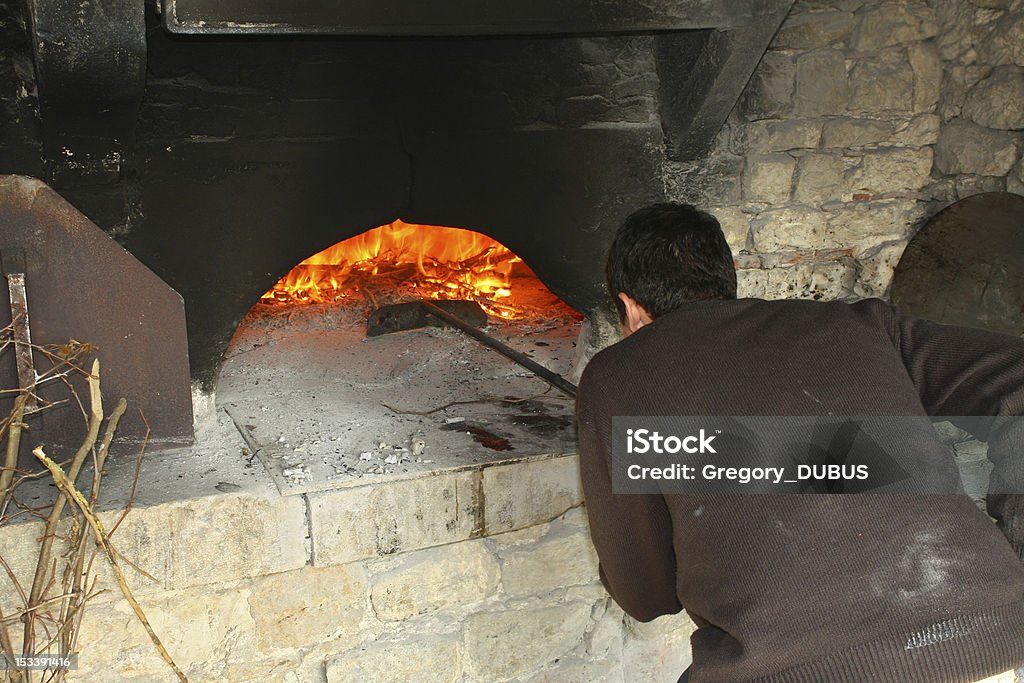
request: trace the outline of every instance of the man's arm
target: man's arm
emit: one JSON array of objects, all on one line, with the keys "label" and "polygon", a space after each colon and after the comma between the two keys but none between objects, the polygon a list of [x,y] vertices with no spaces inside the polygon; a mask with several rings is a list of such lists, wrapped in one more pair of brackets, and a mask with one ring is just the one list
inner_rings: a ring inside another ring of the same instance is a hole
[{"label": "man's arm", "polygon": [[673,546],[672,521],[663,497],[659,495],[617,495],[612,492],[611,463],[611,418],[609,404],[599,381],[593,378],[593,373],[585,373],[580,383],[577,410],[581,477],[592,539],[599,557],[601,579],[607,590],[624,611],[640,621],[649,621],[664,614],[676,613],[681,609],[676,592],[676,560]]},{"label": "man's arm", "polygon": [[988,442],[988,456],[993,465],[986,507],[1019,556],[1024,559],[1024,488],[1024,417],[1024,363],[1024,339],[971,328],[939,324],[902,315],[897,312],[895,322],[896,339],[906,367],[921,397],[928,414],[939,416],[989,416],[995,419],[968,421],[962,425],[978,438]]}]

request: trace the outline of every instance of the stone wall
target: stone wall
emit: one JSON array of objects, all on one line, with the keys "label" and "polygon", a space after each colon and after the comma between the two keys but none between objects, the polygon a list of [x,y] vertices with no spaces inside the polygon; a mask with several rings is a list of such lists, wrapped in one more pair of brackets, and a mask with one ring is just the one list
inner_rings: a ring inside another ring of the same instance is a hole
[{"label": "stone wall", "polygon": [[884,295],[903,249],[923,220],[959,197],[986,190],[1024,191],[1020,178],[1024,98],[1021,46],[1024,42],[1024,2],[1005,0],[946,0],[891,2],[872,0],[799,0],[777,35],[707,159],[689,164],[665,164],[665,180],[671,197],[709,206],[722,222],[732,247],[739,252],[741,297],[847,299]]},{"label": "stone wall", "polygon": [[[624,615],[601,587],[581,499],[576,456],[560,456],[493,465],[299,496],[280,496],[263,469],[247,463],[239,443],[217,453],[208,447],[191,454],[148,456],[144,463],[136,505],[112,538],[122,556],[155,577],[153,582],[121,562],[151,624],[190,681],[240,683],[559,682],[675,681],[689,662],[688,639],[694,625],[684,616],[665,617],[643,625]],[[118,590],[106,563],[98,562],[97,597],[87,604],[78,641],[80,667],[68,679],[93,683],[146,683],[175,680]],[[40,522],[0,525],[0,553],[24,586],[30,584]],[[134,462],[128,457],[105,477],[110,499],[124,499]],[[0,613],[11,616],[19,602],[6,574],[0,576]],[[203,466],[182,474],[181,462],[201,457]],[[105,514],[106,528],[112,528],[120,513]]]}]

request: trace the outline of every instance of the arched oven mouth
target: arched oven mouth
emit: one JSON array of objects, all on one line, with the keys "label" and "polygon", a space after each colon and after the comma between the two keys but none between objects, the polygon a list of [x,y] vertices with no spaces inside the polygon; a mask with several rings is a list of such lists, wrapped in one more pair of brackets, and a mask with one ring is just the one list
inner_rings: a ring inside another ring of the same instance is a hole
[{"label": "arched oven mouth", "polygon": [[383,313],[427,301],[441,306],[482,333],[557,376],[570,375],[583,316],[556,297],[513,250],[481,233],[465,229],[411,224],[399,220],[342,241],[300,262],[259,299],[240,324],[232,340],[218,381],[217,402],[233,419],[254,456],[265,464],[282,493],[293,494],[366,483],[368,479],[416,477],[431,471],[459,469],[485,463],[574,452],[575,436],[572,398],[530,370],[482,344],[477,339],[427,313],[401,319],[396,329],[374,330]]}]

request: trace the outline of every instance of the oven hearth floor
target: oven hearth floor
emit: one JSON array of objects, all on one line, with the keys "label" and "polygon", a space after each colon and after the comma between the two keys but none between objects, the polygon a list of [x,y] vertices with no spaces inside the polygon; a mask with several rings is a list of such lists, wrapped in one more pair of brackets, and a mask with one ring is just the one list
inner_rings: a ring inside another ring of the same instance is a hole
[{"label": "oven hearth floor", "polygon": [[[430,328],[365,338],[365,312],[324,305],[284,311],[277,309],[243,323],[234,339],[218,383],[217,402],[232,417],[257,457],[265,464],[282,494],[288,495],[363,484],[384,479],[401,479],[488,463],[552,456],[575,452],[574,402],[528,371],[455,329]],[[580,325],[572,319],[533,324],[496,323],[485,330],[558,374],[567,375]]]}]

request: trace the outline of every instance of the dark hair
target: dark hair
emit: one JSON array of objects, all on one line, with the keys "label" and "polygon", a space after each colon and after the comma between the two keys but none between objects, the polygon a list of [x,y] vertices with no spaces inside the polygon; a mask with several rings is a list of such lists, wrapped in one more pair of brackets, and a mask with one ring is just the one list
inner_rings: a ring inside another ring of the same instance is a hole
[{"label": "dark hair", "polygon": [[618,298],[618,293],[623,292],[640,304],[654,318],[666,314],[688,301],[704,299],[736,299],[736,274],[732,254],[717,219],[708,213],[688,204],[660,203],[636,211],[627,218],[616,234],[609,251],[606,274],[608,287],[619,311],[620,318],[625,319],[625,306]]}]

